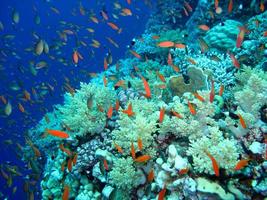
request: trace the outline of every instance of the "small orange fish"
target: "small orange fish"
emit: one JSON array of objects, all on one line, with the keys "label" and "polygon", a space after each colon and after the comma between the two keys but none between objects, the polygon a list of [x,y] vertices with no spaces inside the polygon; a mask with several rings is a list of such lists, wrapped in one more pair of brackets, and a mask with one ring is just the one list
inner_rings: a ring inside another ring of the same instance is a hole
[{"label": "small orange fish", "polygon": [[107,86],[107,80],[104,74],[103,78],[103,82],[105,87]]},{"label": "small orange fish", "polygon": [[136,52],[132,50],[129,50],[130,53],[133,54],[136,58],[141,59],[141,55],[140,55]]},{"label": "small orange fish", "polygon": [[183,118],[181,115],[173,110],[171,110],[171,113],[176,117],[181,119],[182,118]]},{"label": "small orange fish", "polygon": [[228,12],[231,13],[233,9],[233,0],[229,0],[228,8]]},{"label": "small orange fish", "polygon": [[108,20],[108,16],[106,12],[102,10],[100,11],[102,12],[100,12],[102,16],[105,20]]},{"label": "small orange fish", "polygon": [[238,48],[240,48],[244,39],[245,33],[245,27],[239,27],[240,30],[238,36],[237,35],[236,46]]},{"label": "small orange fish", "polygon": [[165,113],[165,108],[161,108],[160,111],[159,119],[159,123],[162,123],[164,119]]},{"label": "small orange fish", "polygon": [[164,41],[159,43],[158,42],[157,46],[164,48],[174,47],[175,43],[171,41]]},{"label": "small orange fish", "polygon": [[119,30],[119,27],[115,24],[111,22],[106,23],[114,30]]},{"label": "small orange fish", "polygon": [[266,30],[263,34],[264,37],[267,37],[267,32]]},{"label": "small orange fish", "polygon": [[0,98],[3,103],[3,104],[7,104],[7,102],[6,98],[2,95],[1,94]]},{"label": "small orange fish", "polygon": [[139,157],[135,159],[135,161],[141,163],[146,162],[151,159],[151,156],[147,155],[141,155],[143,156],[139,156]]},{"label": "small orange fish", "polygon": [[219,0],[215,0],[214,3],[215,9],[217,9],[219,5]]},{"label": "small orange fish", "polygon": [[147,98],[151,98],[151,93],[150,88],[148,83],[144,77],[140,77],[142,78],[145,90],[146,94],[145,92],[145,97]]},{"label": "small orange fish", "polygon": [[205,152],[210,159],[211,159],[214,172],[217,177],[219,177],[219,166],[217,162],[213,156],[209,153],[206,151]]},{"label": "small orange fish", "polygon": [[112,116],[113,112],[113,108],[114,107],[110,106],[107,112],[107,117],[110,119]]},{"label": "small orange fish", "polygon": [[97,103],[97,107],[100,112],[104,112],[104,110],[102,106],[98,104]]},{"label": "small orange fish", "polygon": [[104,58],[104,70],[107,70],[108,66],[108,64],[106,58]]},{"label": "small orange fish", "polygon": [[64,152],[69,156],[73,155],[72,154],[70,150],[65,148],[63,144],[60,144],[59,146],[60,150]]},{"label": "small orange fish", "polygon": [[264,12],[265,9],[264,2],[265,1],[261,0],[260,4],[260,8],[261,12]]},{"label": "small orange fish", "polygon": [[213,103],[215,95],[214,81],[212,79],[211,83],[211,87],[210,96],[209,101],[210,99],[210,103]]},{"label": "small orange fish", "polygon": [[175,48],[183,49],[186,48],[186,45],[179,43],[177,43],[173,46],[175,46]]},{"label": "small orange fish", "polygon": [[203,25],[199,25],[198,28],[204,31],[206,31],[210,30],[209,26],[208,26],[204,24]]},{"label": "small orange fish", "polygon": [[170,52],[168,53],[168,57],[167,61],[168,65],[172,66],[173,64],[172,56]]},{"label": "small orange fish", "polygon": [[164,198],[166,191],[166,185],[164,185],[164,188],[159,192],[158,196],[158,200],[164,200]]},{"label": "small orange fish", "polygon": [[123,151],[121,147],[114,142],[115,147],[119,153],[123,154]]},{"label": "small orange fish", "polygon": [[119,109],[120,105],[119,100],[116,100],[115,109],[117,112]]},{"label": "small orange fish", "polygon": [[73,160],[72,160],[74,167],[76,165],[78,157],[78,154],[76,152],[73,157]]},{"label": "small orange fish", "polygon": [[164,75],[160,74],[159,71],[156,71],[156,73],[160,80],[165,83],[166,81]]},{"label": "small orange fish", "polygon": [[183,175],[188,173],[189,169],[188,167],[186,168],[182,168],[184,169],[179,170],[179,175]]},{"label": "small orange fish", "polygon": [[179,72],[180,70],[178,66],[174,65],[172,65],[172,67],[175,72]]},{"label": "small orange fish", "polygon": [[128,106],[127,110],[122,110],[122,112],[126,114],[130,117],[134,115],[135,114],[132,109],[132,104],[131,102]]},{"label": "small orange fish", "polygon": [[193,93],[193,94],[199,101],[204,102],[205,102],[205,99],[200,95],[196,92]]},{"label": "small orange fish", "polygon": [[116,87],[120,87],[124,86],[125,82],[124,80],[120,80],[113,86]]},{"label": "small orange fish", "polygon": [[64,139],[69,137],[70,136],[66,133],[62,131],[56,130],[52,130],[48,129],[45,131],[51,135],[55,136],[56,137],[63,138]]},{"label": "small orange fish", "polygon": [[73,171],[72,170],[72,163],[73,163],[71,158],[68,159],[67,167],[69,172]]},{"label": "small orange fish", "polygon": [[190,58],[187,58],[187,59],[191,64],[196,65],[197,63],[194,59]]},{"label": "small orange fish", "polygon": [[147,179],[148,182],[152,182],[154,178],[154,171],[155,170],[151,169],[148,174]]},{"label": "small orange fish", "polygon": [[122,9],[122,14],[125,16],[131,16],[132,14],[131,10],[126,8]]},{"label": "small orange fish", "polygon": [[153,35],[152,38],[155,40],[159,39],[161,37],[157,35]]},{"label": "small orange fish", "polygon": [[247,166],[249,161],[249,159],[243,159],[239,161],[238,162],[235,167],[235,170],[240,170]]},{"label": "small orange fish", "polygon": [[246,123],[245,122],[245,121],[241,115],[242,114],[238,114],[239,120],[240,123],[243,128],[246,129],[247,127]]},{"label": "small orange fish", "polygon": [[230,53],[228,53],[231,59],[233,64],[236,68],[240,68],[240,65],[238,61],[235,57],[234,54],[233,54],[229,52]]},{"label": "small orange fish", "polygon": [[132,141],[131,143],[131,155],[134,160],[136,157],[134,146]]},{"label": "small orange fish", "polygon": [[190,112],[192,115],[196,115],[196,111],[193,105],[188,101],[188,105]]},{"label": "small orange fish", "polygon": [[77,53],[76,49],[73,53],[72,57],[73,59],[74,64],[77,65],[79,61],[78,51]]},{"label": "small orange fish", "polygon": [[94,23],[98,24],[99,23],[98,19],[94,16],[91,16],[90,18]]},{"label": "small orange fish", "polygon": [[140,138],[139,137],[137,141],[138,143],[138,149],[141,151],[143,147],[142,139]]},{"label": "small orange fish", "polygon": [[24,113],[25,112],[25,108],[23,107],[21,103],[18,103],[18,107],[21,112]]},{"label": "small orange fish", "polygon": [[63,195],[62,196],[62,200],[68,200],[69,198],[69,189],[70,191],[69,186],[65,185],[64,188]]},{"label": "small orange fish", "polygon": [[219,91],[219,96],[222,96],[224,91],[224,85],[221,85]]},{"label": "small orange fish", "polygon": [[127,3],[130,4],[131,4],[131,0],[127,0]]},{"label": "small orange fish", "polygon": [[103,159],[103,164],[106,171],[108,171],[109,167],[108,169],[108,164],[106,159]]}]

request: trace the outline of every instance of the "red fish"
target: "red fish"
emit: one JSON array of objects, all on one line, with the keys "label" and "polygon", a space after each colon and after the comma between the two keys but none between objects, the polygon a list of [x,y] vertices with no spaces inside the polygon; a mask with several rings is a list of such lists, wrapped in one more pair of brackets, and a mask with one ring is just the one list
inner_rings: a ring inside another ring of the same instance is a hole
[{"label": "red fish", "polygon": [[206,31],[210,30],[209,26],[208,26],[204,24],[203,25],[199,25],[198,28],[204,31]]},{"label": "red fish", "polygon": [[260,4],[260,8],[261,12],[264,12],[265,8],[264,4],[264,0],[261,0]]},{"label": "red fish", "polygon": [[119,102],[120,101],[116,100],[115,110],[118,111],[120,106]]},{"label": "red fish", "polygon": [[183,49],[186,48],[186,45],[179,43],[177,43],[173,46],[175,46],[175,48]]},{"label": "red fish", "polygon": [[244,39],[245,33],[245,27],[239,27],[240,30],[238,36],[237,35],[236,46],[238,48],[240,48]]},{"label": "red fish", "polygon": [[108,66],[108,64],[106,58],[104,58],[104,70],[107,70]]},{"label": "red fish", "polygon": [[119,153],[123,154],[123,151],[121,147],[114,142],[115,147]]},{"label": "red fish", "polygon": [[110,119],[112,116],[113,112],[113,108],[114,107],[110,106],[107,112],[107,117]]},{"label": "red fish", "polygon": [[48,129],[45,131],[51,135],[56,136],[54,137],[64,138],[64,139],[69,137],[70,136],[66,133],[62,131],[56,130],[52,130]]},{"label": "red fish", "polygon": [[166,82],[164,75],[160,74],[158,71],[156,73],[158,77],[159,77],[162,82]]},{"label": "red fish", "polygon": [[67,167],[69,172],[73,171],[72,170],[72,165],[73,163],[71,158],[68,159]]},{"label": "red fish", "polygon": [[179,175],[183,175],[188,173],[189,169],[188,167],[186,168],[182,168],[184,169],[179,170]]},{"label": "red fish", "polygon": [[132,104],[131,102],[128,106],[127,110],[122,110],[122,112],[126,114],[130,117],[134,115],[136,113],[134,113],[132,108]]},{"label": "red fish", "polygon": [[210,159],[211,159],[214,172],[217,177],[219,177],[219,166],[216,160],[215,159],[209,152],[205,151],[205,152]]},{"label": "red fish", "polygon": [[231,13],[233,8],[233,0],[229,0],[228,8],[228,12]]},{"label": "red fish", "polygon": [[164,198],[166,191],[166,185],[164,185],[164,188],[159,192],[158,196],[158,200],[164,200]]},{"label": "red fish", "polygon": [[78,157],[78,154],[76,152],[73,157],[73,160],[72,160],[74,167],[76,165]]},{"label": "red fish", "polygon": [[240,170],[244,168],[244,167],[248,165],[249,159],[243,159],[239,161],[238,162],[235,167],[235,170]]},{"label": "red fish", "polygon": [[172,66],[173,64],[171,53],[169,51],[168,56],[168,57],[167,61],[168,65]]},{"label": "red fish", "polygon": [[140,139],[139,137],[137,141],[138,143],[138,149],[141,151],[143,149],[143,145],[141,137]]},{"label": "red fish", "polygon": [[151,98],[151,93],[150,88],[148,83],[144,77],[140,77],[142,78],[145,90],[146,94],[145,92],[145,97],[147,98]]},{"label": "red fish", "polygon": [[64,187],[64,191],[62,196],[62,200],[68,200],[69,198],[69,189],[70,191],[69,186],[65,185]]},{"label": "red fish", "polygon": [[108,169],[108,164],[106,159],[103,159],[103,164],[106,171],[108,171],[109,167]]},{"label": "red fish", "polygon": [[130,53],[133,54],[136,58],[141,59],[141,55],[140,55],[136,52],[132,50],[129,50]]},{"label": "red fish", "polygon": [[193,94],[199,101],[204,102],[205,102],[205,99],[200,95],[196,92],[193,93]]},{"label": "red fish", "polygon": [[188,101],[188,105],[190,112],[192,115],[196,115],[196,111],[193,105]]},{"label": "red fish", "polygon": [[224,91],[224,85],[221,85],[219,91],[219,96],[222,96]]},{"label": "red fish", "polygon": [[154,178],[154,171],[155,170],[151,169],[148,174],[147,178],[148,182],[152,182]]},{"label": "red fish", "polygon": [[174,47],[175,43],[171,41],[164,41],[159,43],[158,42],[157,46],[164,48]]},{"label": "red fish", "polygon": [[230,53],[229,54],[229,55],[231,59],[233,64],[236,68],[240,68],[240,65],[238,61],[235,57],[234,54]]},{"label": "red fish", "polygon": [[77,65],[79,60],[78,52],[75,50],[73,53],[72,57],[73,59],[74,64]]},{"label": "red fish", "polygon": [[165,108],[161,108],[160,111],[159,119],[159,123],[162,123],[164,119],[165,112]]},{"label": "red fish", "polygon": [[24,113],[25,112],[25,108],[23,107],[21,103],[18,103],[18,107],[21,112]]},{"label": "red fish", "polygon": [[239,120],[240,123],[243,128],[246,129],[247,127],[246,123],[245,122],[245,121],[241,115],[242,114],[238,114]]},{"label": "red fish", "polygon": [[104,74],[103,78],[103,82],[105,87],[107,86],[107,80]]},{"label": "red fish", "polygon": [[170,112],[176,117],[181,119],[182,118],[183,118],[181,115],[173,110]]},{"label": "red fish", "polygon": [[139,157],[135,159],[135,161],[141,163],[146,162],[151,159],[151,156],[147,155],[141,155],[143,156],[139,156]]},{"label": "red fish", "polygon": [[131,144],[131,155],[134,160],[136,157],[135,149],[132,141]]},{"label": "red fish", "polygon": [[106,23],[114,30],[119,30],[119,27],[115,24],[111,22]]},{"label": "red fish", "polygon": [[211,83],[211,87],[210,96],[210,103],[213,103],[215,95],[214,81],[212,79]]}]

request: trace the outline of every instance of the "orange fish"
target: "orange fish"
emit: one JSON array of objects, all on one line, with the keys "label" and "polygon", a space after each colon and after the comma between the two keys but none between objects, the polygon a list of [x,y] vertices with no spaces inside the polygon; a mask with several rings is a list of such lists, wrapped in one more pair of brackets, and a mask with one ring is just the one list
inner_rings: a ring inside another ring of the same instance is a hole
[{"label": "orange fish", "polygon": [[164,48],[174,47],[175,43],[171,41],[164,41],[159,43],[158,42],[157,46]]},{"label": "orange fish", "polygon": [[123,151],[121,147],[114,142],[115,147],[119,153],[123,154]]},{"label": "orange fish", "polygon": [[181,115],[173,110],[171,110],[171,112],[175,117],[179,118],[183,118]]},{"label": "orange fish", "polygon": [[125,81],[124,80],[120,80],[113,86],[116,87],[120,87],[125,85]]},{"label": "orange fish", "polygon": [[152,38],[156,40],[160,38],[161,37],[157,35],[153,35]]},{"label": "orange fish", "polygon": [[187,58],[187,59],[191,64],[196,65],[197,63],[194,59],[190,58]]},{"label": "orange fish", "polygon": [[240,48],[244,39],[245,33],[245,27],[239,27],[240,30],[238,36],[237,35],[236,46],[238,48]]},{"label": "orange fish", "polygon": [[64,187],[64,191],[62,196],[62,200],[68,200],[69,198],[69,189],[70,191],[69,186],[65,185]]},{"label": "orange fish", "polygon": [[74,167],[76,165],[78,157],[78,154],[76,152],[73,157],[73,160],[72,160]]},{"label": "orange fish", "polygon": [[140,77],[142,78],[145,90],[146,94],[145,92],[145,97],[147,98],[151,98],[151,93],[150,88],[148,83],[144,77]]},{"label": "orange fish", "polygon": [[233,64],[236,68],[240,68],[240,65],[238,61],[235,57],[234,54],[230,53],[228,53],[231,59]]},{"label": "orange fish", "polygon": [[122,9],[122,15],[127,16],[131,16],[132,14],[131,10],[126,8]]},{"label": "orange fish", "polygon": [[151,169],[148,174],[147,178],[148,182],[152,182],[154,178],[154,171],[155,170]]},{"label": "orange fish", "polygon": [[264,2],[265,1],[261,0],[260,4],[260,8],[261,12],[264,12],[265,9]]},{"label": "orange fish", "polygon": [[178,66],[174,65],[172,65],[172,67],[175,72],[179,72],[180,70]]},{"label": "orange fish", "polygon": [[31,94],[26,90],[24,90],[23,93],[24,97],[27,101],[31,101]]},{"label": "orange fish", "polygon": [[192,94],[200,101],[203,102],[205,102],[205,99],[200,95],[196,92]]},{"label": "orange fish", "polygon": [[110,119],[112,116],[113,112],[113,108],[114,107],[110,106],[107,112],[107,117]]},{"label": "orange fish", "polygon": [[233,8],[233,0],[229,0],[228,8],[228,12],[231,13]]},{"label": "orange fish", "polygon": [[206,31],[210,30],[209,26],[208,26],[204,24],[203,25],[199,25],[198,28],[204,31]]},{"label": "orange fish", "polygon": [[108,164],[106,159],[103,159],[103,164],[106,171],[108,171]]},{"label": "orange fish", "polygon": [[129,50],[131,54],[133,54],[136,58],[141,59],[141,56],[136,52],[132,50]]},{"label": "orange fish", "polygon": [[102,106],[98,104],[97,103],[97,107],[100,112],[104,112],[104,110]]},{"label": "orange fish", "polygon": [[130,117],[134,115],[136,113],[134,113],[132,108],[132,104],[131,102],[128,106],[127,110],[122,110],[122,112],[126,114]]},{"label": "orange fish", "polygon": [[160,74],[157,70],[156,73],[158,77],[159,77],[161,81],[165,83],[166,81],[164,75]]},{"label": "orange fish", "polygon": [[263,34],[264,37],[267,37],[267,32],[266,30]]},{"label": "orange fish", "polygon": [[166,185],[164,185],[164,188],[159,192],[158,196],[158,200],[164,200],[164,198],[166,191]]},{"label": "orange fish", "polygon": [[115,24],[111,22],[106,23],[114,30],[119,30],[119,27]]},{"label": "orange fish", "polygon": [[162,123],[164,119],[165,112],[165,108],[161,108],[160,111],[159,119],[159,123]]},{"label": "orange fish", "polygon": [[127,0],[127,3],[130,4],[131,4],[131,0]]},{"label": "orange fish", "polygon": [[99,22],[97,18],[93,16],[90,17],[90,18],[94,23],[98,24]]},{"label": "orange fish", "polygon": [[71,154],[72,154],[70,150],[65,148],[63,144],[60,144],[59,146],[60,150],[64,152],[69,156],[71,156]]},{"label": "orange fish", "polygon": [[104,70],[107,70],[108,66],[108,64],[106,58],[104,58]]},{"label": "orange fish", "polygon": [[118,100],[116,100],[115,109],[117,112],[119,109],[120,105]]},{"label": "orange fish", "polygon": [[141,155],[143,156],[139,156],[139,157],[135,159],[135,161],[141,163],[146,162],[151,159],[151,156],[147,155]]},{"label": "orange fish", "polygon": [[205,151],[205,152],[210,159],[211,159],[214,172],[217,177],[219,177],[219,166],[216,160],[215,159],[209,152]]},{"label": "orange fish", "polygon": [[131,155],[134,160],[136,157],[134,146],[132,141],[131,143]]},{"label": "orange fish", "polygon": [[192,115],[196,115],[196,111],[193,105],[188,101],[188,105],[190,112]]},{"label": "orange fish", "polygon": [[100,12],[102,16],[105,20],[108,20],[108,16],[106,12],[102,10],[100,11],[102,12]]},{"label": "orange fish", "polygon": [[179,170],[179,175],[183,175],[188,173],[189,169],[188,167],[186,168],[182,168],[184,169]]},{"label": "orange fish", "polygon": [[214,3],[215,9],[217,9],[219,5],[219,0],[215,0]]},{"label": "orange fish", "polygon": [[69,172],[73,171],[72,170],[72,163],[73,163],[71,158],[68,159],[67,167]]},{"label": "orange fish", "polygon": [[78,52],[75,50],[73,53],[72,58],[75,65],[77,65],[79,60]]},{"label": "orange fish", "polygon": [[247,126],[244,119],[243,118],[240,114],[238,114],[239,120],[240,123],[243,128],[246,129],[247,127]]},{"label": "orange fish", "polygon": [[179,43],[177,43],[173,46],[175,46],[175,48],[183,49],[186,48],[186,45]]},{"label": "orange fish", "polygon": [[221,85],[219,91],[219,96],[222,96],[224,91],[224,85]]},{"label": "orange fish", "polygon": [[172,57],[170,52],[168,53],[168,57],[167,61],[168,65],[172,66],[173,64],[173,62]]},{"label": "orange fish", "polygon": [[5,104],[7,104],[7,102],[6,98],[2,95],[0,97],[1,101]]},{"label": "orange fish", "polygon": [[25,110],[21,103],[18,103],[18,107],[21,112],[24,113],[25,111]]},{"label": "orange fish", "polygon": [[137,143],[138,141],[138,149],[141,151],[143,147],[142,139],[140,138],[139,137]]},{"label": "orange fish", "polygon": [[243,159],[239,161],[238,162],[235,167],[234,169],[236,170],[240,170],[244,168],[244,167],[248,165],[249,159]]},{"label": "orange fish", "polygon": [[214,81],[212,79],[211,83],[211,87],[210,96],[210,103],[213,103],[215,95]]},{"label": "orange fish", "polygon": [[48,129],[45,131],[51,135],[56,136],[54,137],[64,138],[64,139],[69,137],[70,136],[66,133],[62,131],[56,130],[52,130]]},{"label": "orange fish", "polygon": [[107,85],[107,80],[105,76],[103,76],[103,81],[105,88]]}]

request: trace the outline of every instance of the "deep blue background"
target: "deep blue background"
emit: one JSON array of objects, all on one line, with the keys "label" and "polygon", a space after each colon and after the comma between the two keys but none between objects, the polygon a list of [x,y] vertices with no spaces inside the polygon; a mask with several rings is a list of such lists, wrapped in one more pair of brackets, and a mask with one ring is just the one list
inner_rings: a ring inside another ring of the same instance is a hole
[{"label": "deep blue background", "polygon": [[[5,53],[7,57],[0,53],[0,95],[4,95],[13,106],[13,113],[8,117],[0,116],[0,124],[1,154],[0,161],[2,165],[8,162],[19,166],[19,171],[24,173],[24,177],[14,177],[14,182],[12,188],[7,188],[5,179],[0,175],[1,192],[13,199],[26,199],[26,195],[23,191],[23,179],[27,173],[25,165],[16,156],[16,152],[15,143],[24,144],[24,135],[28,128],[35,126],[47,111],[51,111],[54,104],[62,103],[64,91],[62,88],[65,76],[69,79],[72,87],[79,88],[79,82],[84,81],[88,82],[91,79],[82,70],[89,72],[99,72],[103,70],[103,59],[109,47],[113,56],[113,63],[124,56],[127,49],[126,46],[131,43],[132,38],[140,36],[144,30],[146,22],[151,12],[151,8],[145,5],[143,0],[132,1],[132,5],[128,5],[126,0],[122,0],[118,1],[123,8],[130,8],[134,16],[123,17],[119,15],[119,11],[114,10],[113,1],[108,0],[104,1],[88,0],[81,1],[73,0],[39,1],[29,0],[25,1],[11,0],[2,0],[0,8],[0,20],[4,26],[4,30],[0,32],[0,50]],[[72,60],[73,49],[77,48],[75,36],[69,35],[67,44],[60,49],[60,51],[51,50],[49,55],[45,55],[37,56],[30,52],[25,51],[25,48],[33,47],[38,40],[34,38],[32,33],[34,32],[43,39],[50,45],[54,44],[61,41],[57,32],[66,29],[74,30],[67,26],[61,26],[59,21],[64,21],[79,26],[78,38],[87,44],[87,47],[81,46],[78,50],[85,59],[80,61],[78,67],[74,67]],[[54,91],[45,95],[43,100],[40,104],[25,102],[21,97],[24,90],[30,91],[33,88],[38,92],[42,91],[37,87],[42,84],[48,83],[55,88]],[[110,20],[123,29],[122,33],[118,34],[108,26],[102,19],[99,13],[104,6],[109,16]],[[29,65],[30,61],[38,62],[42,60],[48,62],[48,68],[38,70],[37,76],[33,76],[29,70]],[[83,5],[86,11],[92,10],[100,21],[99,25],[94,23],[89,18],[88,13],[84,16],[79,13],[79,5]],[[17,81],[22,83],[22,88],[18,91],[12,91],[9,86],[12,81]],[[20,21],[17,25],[12,22],[12,15],[14,8],[20,15]],[[91,39],[96,39],[101,43],[101,47],[97,49],[90,47]],[[110,37],[120,45],[118,49],[111,45],[104,37]],[[68,65],[66,66],[59,62],[48,57],[53,56],[57,59],[62,58],[66,59]],[[18,111],[18,102],[22,103],[26,110],[26,114]],[[3,39],[5,34],[11,34],[16,36],[13,40],[7,40]],[[40,16],[41,22],[39,25],[35,24],[34,19],[36,15]],[[18,190],[14,196],[10,195],[14,186],[18,186]],[[3,144],[6,139],[12,139],[13,143],[12,145]],[[60,14],[55,13],[49,8],[52,6],[59,10]],[[96,33],[92,35],[85,28],[93,28]],[[114,13],[119,16],[119,20],[112,18],[111,13]],[[96,55],[92,58],[89,54],[93,50]],[[4,109],[4,104],[0,101],[0,109]]]}]

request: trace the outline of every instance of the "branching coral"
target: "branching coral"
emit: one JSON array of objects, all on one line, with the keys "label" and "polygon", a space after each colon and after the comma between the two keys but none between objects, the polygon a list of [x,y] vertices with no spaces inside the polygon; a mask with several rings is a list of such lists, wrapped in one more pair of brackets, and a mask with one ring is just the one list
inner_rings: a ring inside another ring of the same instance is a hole
[{"label": "branching coral", "polygon": [[[115,102],[115,92],[105,87],[98,86],[93,84],[89,84],[81,83],[81,89],[77,91],[73,97],[69,94],[65,94],[65,102],[63,106],[57,106],[58,110],[62,113],[62,118],[63,122],[69,126],[72,130],[76,132],[76,135],[83,135],[87,133],[93,134],[101,132],[104,128],[106,120],[106,112],[110,106],[113,106]],[[87,102],[89,98],[93,103],[92,108],[88,107]],[[99,112],[98,105],[104,108],[104,112]]]}]

